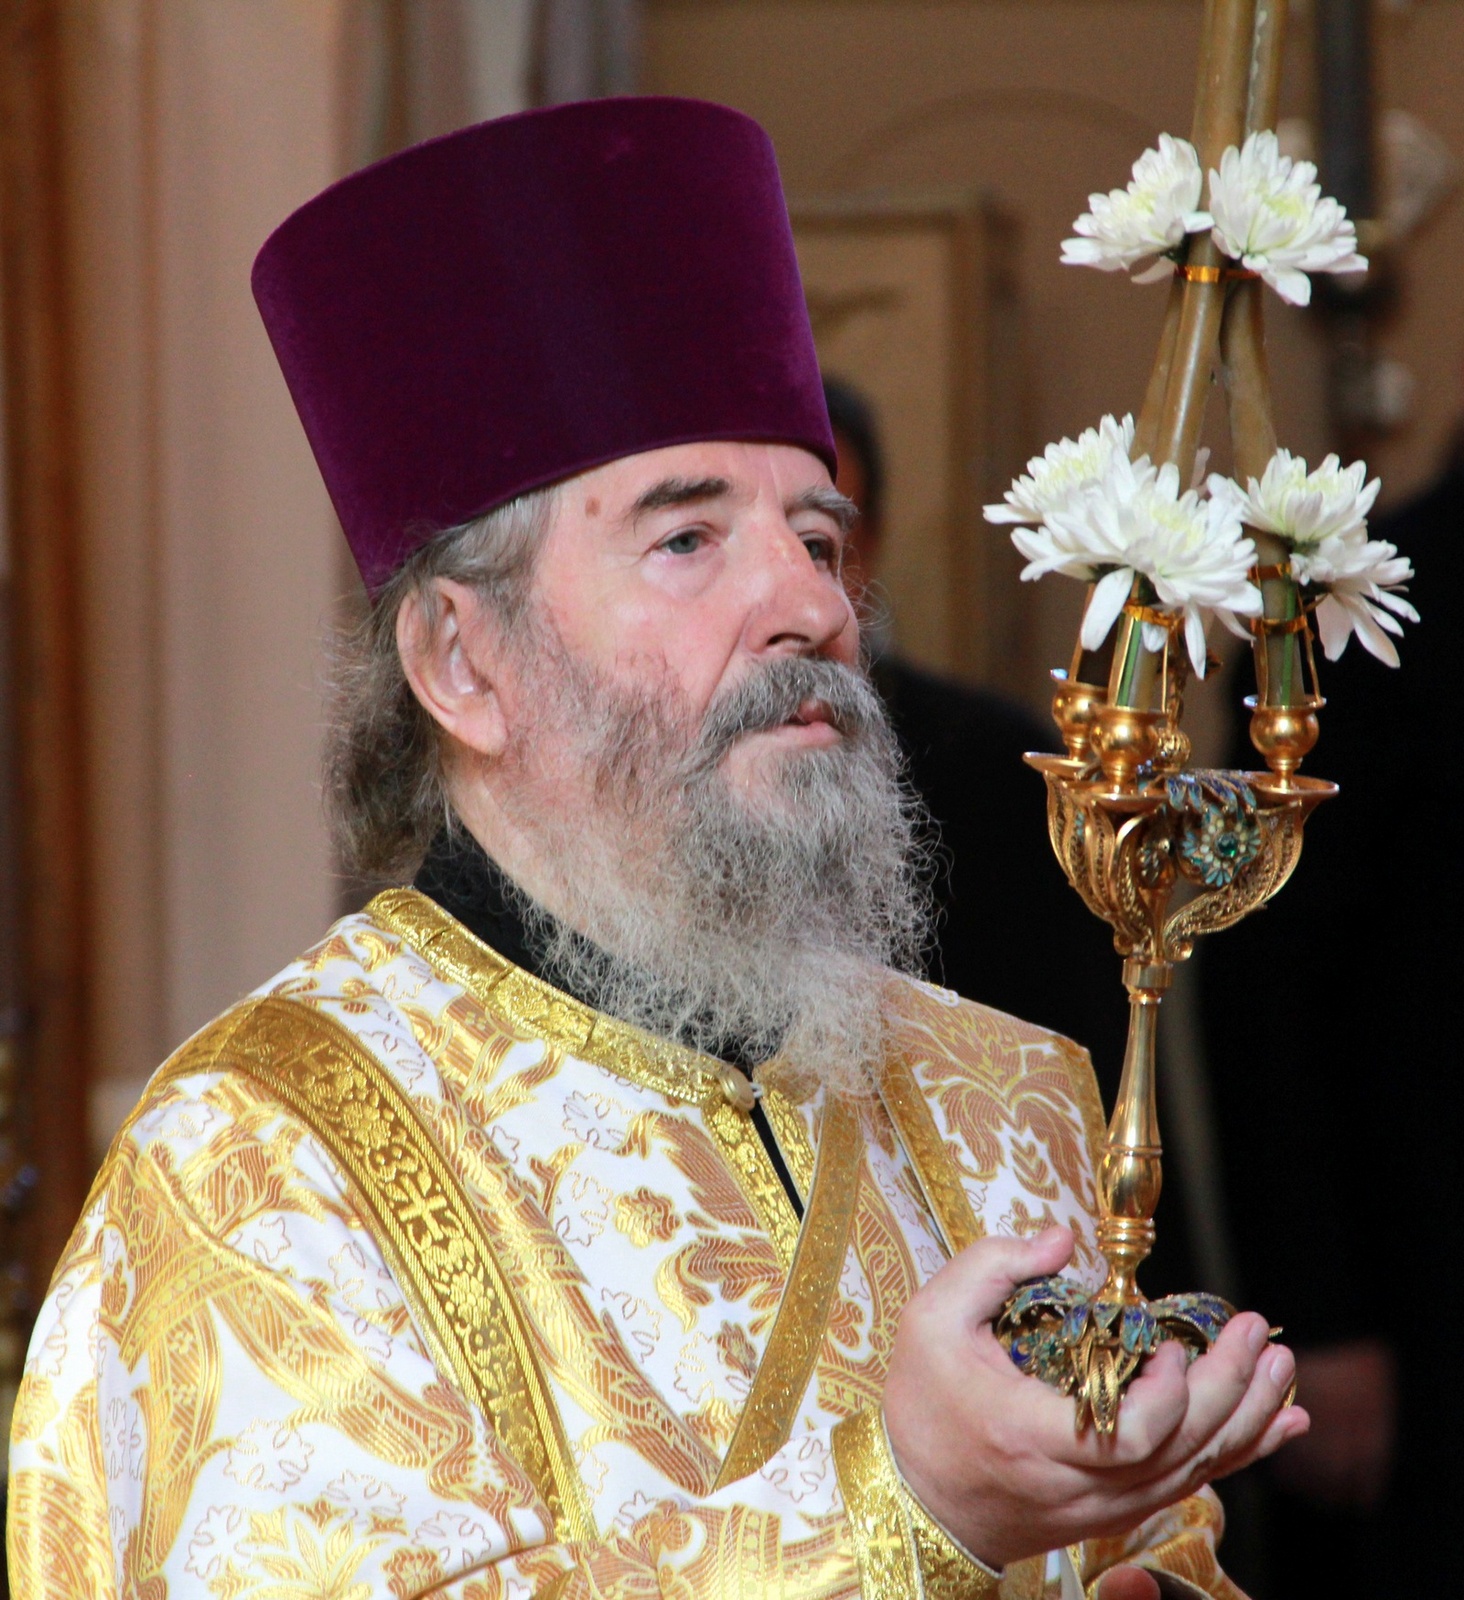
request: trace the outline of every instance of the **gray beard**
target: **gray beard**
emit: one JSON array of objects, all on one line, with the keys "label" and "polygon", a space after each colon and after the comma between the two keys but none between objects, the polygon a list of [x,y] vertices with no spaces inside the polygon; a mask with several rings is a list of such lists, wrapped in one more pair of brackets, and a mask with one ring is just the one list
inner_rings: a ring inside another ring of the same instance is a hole
[{"label": "gray beard", "polygon": [[[524,895],[518,908],[549,981],[622,1021],[708,1054],[754,1062],[776,1054],[791,1079],[845,1092],[868,1092],[885,1044],[885,993],[892,969],[918,974],[930,927],[925,813],[902,777],[899,750],[883,704],[864,673],[827,660],[784,658],[761,668],[711,706],[699,729],[691,729],[678,692],[627,692],[592,675],[536,624],[536,699],[594,777],[590,810],[566,817],[546,784],[528,782],[513,818],[533,843],[538,877],[558,915]],[[785,755],[772,781],[755,795],[738,794],[720,764],[738,737],[785,723],[808,698],[823,700],[843,736],[833,747]],[[542,723],[522,741],[527,771]]]}]

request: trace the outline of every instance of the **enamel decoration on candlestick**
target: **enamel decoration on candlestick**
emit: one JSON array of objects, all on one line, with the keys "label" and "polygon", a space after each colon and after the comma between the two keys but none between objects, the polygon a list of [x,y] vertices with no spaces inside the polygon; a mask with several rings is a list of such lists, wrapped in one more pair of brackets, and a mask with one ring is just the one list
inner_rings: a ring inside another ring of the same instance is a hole
[{"label": "enamel decoration on candlestick", "polygon": [[[1058,572],[1089,585],[1080,634],[1069,669],[1054,671],[1053,713],[1066,753],[1026,757],[1047,781],[1050,839],[1061,866],[1087,906],[1112,926],[1131,1009],[1120,1088],[1100,1166],[1098,1239],[1109,1269],[1098,1292],[1060,1275],[1020,1286],[997,1326],[1017,1365],[1076,1397],[1078,1428],[1114,1431],[1124,1388],[1163,1339],[1178,1339],[1193,1357],[1208,1347],[1233,1312],[1219,1296],[1197,1292],[1148,1301],[1136,1278],[1153,1245],[1162,1169],[1155,1080],[1156,1016],[1176,963],[1188,959],[1199,936],[1231,927],[1282,889],[1297,863],[1309,814],[1336,786],[1297,770],[1318,738],[1321,701],[1312,628],[1333,661],[1352,637],[1390,666],[1398,660],[1392,640],[1417,613],[1397,592],[1413,573],[1392,545],[1368,539],[1366,519],[1379,485],[1330,456],[1314,471],[1276,444],[1265,357],[1262,296],[1267,285],[1291,305],[1308,303],[1311,273],[1364,271],[1352,220],[1316,186],[1314,168],[1281,155],[1273,132],[1285,3],[1210,0],[1192,143],[1166,135],[1137,161],[1128,189],[1095,196],[1062,249],[1064,262],[1171,282],[1160,347],[1139,420],[1107,418],[1078,438],[1049,446],[986,518],[1011,525],[1030,580]],[[1188,676],[1207,673],[1207,630],[1215,621],[1252,639],[1257,678],[1249,730],[1265,771],[1193,770],[1180,720]],[[1224,384],[1237,479],[1202,475],[1196,447],[1213,370]],[[1093,660],[1111,641],[1105,684]]]}]

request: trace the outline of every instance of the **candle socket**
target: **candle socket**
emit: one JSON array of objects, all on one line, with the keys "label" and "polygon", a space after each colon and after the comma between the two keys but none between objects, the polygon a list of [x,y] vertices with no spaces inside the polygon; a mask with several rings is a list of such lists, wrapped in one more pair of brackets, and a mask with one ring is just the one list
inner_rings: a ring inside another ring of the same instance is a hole
[{"label": "candle socket", "polygon": [[1303,760],[1317,743],[1320,731],[1318,712],[1326,702],[1319,696],[1305,696],[1292,705],[1272,705],[1261,703],[1257,696],[1249,696],[1244,703],[1251,709],[1250,740],[1282,787],[1290,784]]},{"label": "candle socket", "polygon": [[1121,705],[1106,704],[1095,708],[1089,743],[1112,793],[1126,795],[1136,792],[1142,769],[1152,762],[1159,748],[1161,732],[1167,720],[1163,711],[1144,711]]},{"label": "candle socket", "polygon": [[1107,692],[1105,687],[1074,680],[1062,669],[1053,669],[1050,675],[1055,687],[1052,702],[1052,717],[1063,739],[1069,760],[1084,766],[1091,762],[1090,737],[1097,713],[1106,704]]}]

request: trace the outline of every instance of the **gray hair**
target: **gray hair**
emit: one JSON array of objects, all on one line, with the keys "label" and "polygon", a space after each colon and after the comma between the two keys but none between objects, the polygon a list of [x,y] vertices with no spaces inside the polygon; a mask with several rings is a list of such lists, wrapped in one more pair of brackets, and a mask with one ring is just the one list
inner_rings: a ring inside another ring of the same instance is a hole
[{"label": "gray hair", "polygon": [[558,488],[551,486],[528,493],[469,523],[439,533],[417,551],[334,640],[331,654],[324,766],[324,797],[341,867],[359,878],[402,878],[413,872],[436,832],[451,820],[442,763],[442,730],[417,699],[407,679],[396,642],[397,621],[403,602],[418,596],[430,638],[439,624],[442,609],[431,585],[441,577],[472,588],[510,630],[521,621],[528,601],[537,557],[550,523]]}]

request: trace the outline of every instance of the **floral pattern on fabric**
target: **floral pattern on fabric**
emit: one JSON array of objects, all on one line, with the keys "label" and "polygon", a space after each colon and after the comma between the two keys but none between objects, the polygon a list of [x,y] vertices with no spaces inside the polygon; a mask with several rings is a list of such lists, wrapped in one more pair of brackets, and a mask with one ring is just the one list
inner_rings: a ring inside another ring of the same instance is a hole
[{"label": "floral pattern on fabric", "polygon": [[[589,1545],[558,1543],[533,1483],[438,1364],[339,1170],[314,1136],[248,1078],[225,1069],[156,1081],[118,1139],[54,1281],[35,1334],[12,1433],[11,1575],[17,1596],[217,1596],[221,1600],[347,1600],[440,1593],[476,1600],[541,1593],[838,1596],[858,1593],[858,1571],[829,1442],[835,1424],[878,1402],[901,1308],[945,1258],[914,1173],[881,1110],[871,1103],[857,1210],[821,1353],[787,1444],[750,1477],[713,1492],[717,1471],[760,1363],[789,1269],[746,1176],[733,1168],[704,1111],[509,1022],[364,913],[342,923],[261,992],[316,1009],[348,1030],[400,1085],[459,1175],[529,1322],[600,1536]],[[1084,1056],[1064,1040],[917,985],[903,1011],[915,1071],[957,1153],[966,1190],[989,1231],[1024,1233],[1052,1217],[1075,1226],[1085,1267],[1092,1268],[1092,1084]],[[818,1097],[792,1111],[807,1147],[787,1152],[792,1171],[807,1171],[823,1114]]]}]

